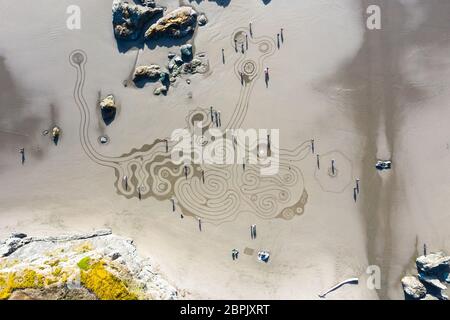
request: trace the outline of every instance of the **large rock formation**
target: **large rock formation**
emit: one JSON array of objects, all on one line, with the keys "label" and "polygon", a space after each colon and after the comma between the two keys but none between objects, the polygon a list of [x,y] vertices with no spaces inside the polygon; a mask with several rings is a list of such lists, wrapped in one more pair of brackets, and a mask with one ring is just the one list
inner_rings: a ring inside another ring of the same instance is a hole
[{"label": "large rock formation", "polygon": [[156,81],[160,79],[162,74],[161,67],[157,65],[150,65],[148,66],[138,66],[135,70],[133,76],[133,81],[137,86],[142,87],[144,86],[146,82],[151,81]]},{"label": "large rock formation", "polygon": [[418,274],[417,276],[405,276],[402,280],[402,285],[407,299],[422,300],[448,300],[446,283],[450,283],[450,256],[446,256],[442,251],[421,256],[416,259],[416,263]]},{"label": "large rock formation", "polygon": [[13,235],[8,239],[0,243],[0,299],[104,299],[109,300],[120,299],[177,299],[177,290],[166,281],[156,270],[155,266],[147,259],[143,259],[138,256],[132,240],[112,235],[111,230],[102,230],[97,232],[67,236],[57,237],[36,238],[23,235]]},{"label": "large rock formation", "polygon": [[185,6],[186,7],[181,7],[169,13],[160,19],[148,29],[145,33],[145,39],[155,39],[162,36],[167,36],[173,38],[181,38],[186,36],[194,32],[197,24],[197,12],[193,8]]},{"label": "large rock formation", "polygon": [[418,277],[411,276],[407,276],[402,279],[402,285],[404,290],[407,295],[415,299],[420,299],[425,297],[427,292],[425,286],[416,278]]},{"label": "large rock formation", "polygon": [[419,257],[416,261],[417,268],[424,272],[428,272],[441,268],[445,268],[450,266],[450,256],[446,256],[443,252],[436,252],[438,253],[433,253]]},{"label": "large rock formation", "polygon": [[115,119],[117,111],[117,108],[115,99],[114,95],[109,95],[100,101],[100,106],[102,118],[106,125],[110,125]]},{"label": "large rock formation", "polygon": [[117,38],[123,40],[137,40],[142,35],[143,29],[148,22],[154,17],[163,13],[164,8],[157,7],[153,4],[144,2],[145,6],[129,4],[128,2],[124,2],[120,0],[114,0],[112,8],[114,33]]}]

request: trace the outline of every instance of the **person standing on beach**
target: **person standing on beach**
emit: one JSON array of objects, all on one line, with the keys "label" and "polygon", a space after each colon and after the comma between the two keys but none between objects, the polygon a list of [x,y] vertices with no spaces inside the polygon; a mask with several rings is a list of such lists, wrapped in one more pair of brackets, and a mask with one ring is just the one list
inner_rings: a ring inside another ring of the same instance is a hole
[{"label": "person standing on beach", "polygon": [[267,86],[268,88],[268,85],[270,77],[269,73],[269,69],[267,66],[264,71],[265,75],[266,88]]},{"label": "person standing on beach", "polygon": [[19,151],[19,152],[21,155],[21,162],[23,166],[25,162],[25,150],[24,148],[20,148]]},{"label": "person standing on beach", "polygon": [[186,164],[184,167],[184,173],[187,180],[188,178],[188,167]]},{"label": "person standing on beach", "polygon": [[252,240],[256,239],[257,234],[256,231],[256,226],[255,224],[251,226],[251,239],[254,239]]},{"label": "person standing on beach", "polygon": [[123,178],[125,189],[127,192],[128,190],[128,178],[129,177],[125,176]]}]

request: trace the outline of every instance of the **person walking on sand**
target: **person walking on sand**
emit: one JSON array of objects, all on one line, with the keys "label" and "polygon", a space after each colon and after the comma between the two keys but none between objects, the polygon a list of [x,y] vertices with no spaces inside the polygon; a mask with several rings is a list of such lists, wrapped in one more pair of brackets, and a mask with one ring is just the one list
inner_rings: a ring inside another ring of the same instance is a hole
[{"label": "person walking on sand", "polygon": [[187,165],[186,166],[185,164],[184,169],[185,178],[188,179],[188,175],[189,169]]},{"label": "person walking on sand", "polygon": [[123,180],[126,192],[127,190],[128,192],[128,178],[129,177],[125,176],[124,175]]},{"label": "person walking on sand", "polygon": [[19,152],[21,156],[21,162],[23,166],[25,162],[25,148],[21,148],[20,147]]},{"label": "person walking on sand", "polygon": [[256,226],[255,224],[251,226],[251,239],[254,239],[252,240],[256,239],[257,234],[256,231]]}]

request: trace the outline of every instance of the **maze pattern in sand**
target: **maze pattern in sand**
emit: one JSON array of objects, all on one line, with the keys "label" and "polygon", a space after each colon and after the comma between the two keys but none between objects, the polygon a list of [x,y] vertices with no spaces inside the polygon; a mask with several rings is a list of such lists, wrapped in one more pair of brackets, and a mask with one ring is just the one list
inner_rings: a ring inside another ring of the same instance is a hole
[{"label": "maze pattern in sand", "polygon": [[[282,218],[288,220],[303,213],[309,196],[305,189],[303,175],[298,165],[304,159],[312,153],[309,141],[302,144],[291,150],[280,149],[280,169],[278,174],[273,176],[260,176],[260,165],[247,165],[244,169],[243,165],[208,165],[188,164],[186,173],[184,165],[177,165],[172,162],[171,151],[175,143],[166,138],[156,139],[153,144],[147,145],[117,157],[110,157],[103,155],[96,150],[89,138],[90,113],[88,105],[83,95],[86,73],[87,55],[81,50],[76,50],[70,54],[70,63],[78,73],[73,97],[80,112],[80,142],[85,152],[91,160],[100,165],[114,169],[116,178],[115,186],[117,193],[129,199],[138,197],[143,200],[151,197],[161,201],[176,199],[177,205],[185,215],[200,218],[205,221],[216,224],[234,220],[241,213],[250,213],[264,219]],[[256,81],[261,78],[265,59],[275,53],[276,49],[275,41],[269,37],[251,38],[245,29],[238,29],[233,34],[231,39],[232,47],[245,45],[249,42],[248,50],[238,53],[238,58],[234,65],[235,74],[239,81],[243,80],[237,103],[229,122],[224,129],[241,128],[249,109],[250,98]],[[191,111],[186,118],[187,128],[193,133],[195,122],[201,121],[203,125],[202,132],[214,127],[208,110],[199,108]],[[196,142],[206,147],[213,142],[207,136]]]}]

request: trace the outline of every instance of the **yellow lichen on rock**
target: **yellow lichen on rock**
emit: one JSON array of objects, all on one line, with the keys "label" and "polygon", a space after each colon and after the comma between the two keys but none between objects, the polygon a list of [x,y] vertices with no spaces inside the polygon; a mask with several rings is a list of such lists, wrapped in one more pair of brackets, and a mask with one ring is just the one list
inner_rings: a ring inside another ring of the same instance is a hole
[{"label": "yellow lichen on rock", "polygon": [[91,243],[90,242],[86,242],[80,245],[75,248],[74,249],[75,252],[80,253],[86,253],[93,250],[93,247]]},{"label": "yellow lichen on rock", "polygon": [[12,293],[16,290],[25,289],[31,289],[40,288],[44,287],[45,283],[45,277],[33,270],[27,269],[20,272],[16,272],[6,273],[0,274],[0,300],[4,300],[9,298]]},{"label": "yellow lichen on rock", "polygon": [[120,279],[105,268],[105,261],[99,261],[91,265],[91,266],[87,271],[81,270],[81,284],[95,294],[100,300],[137,300],[138,296],[130,291],[126,282]]}]

